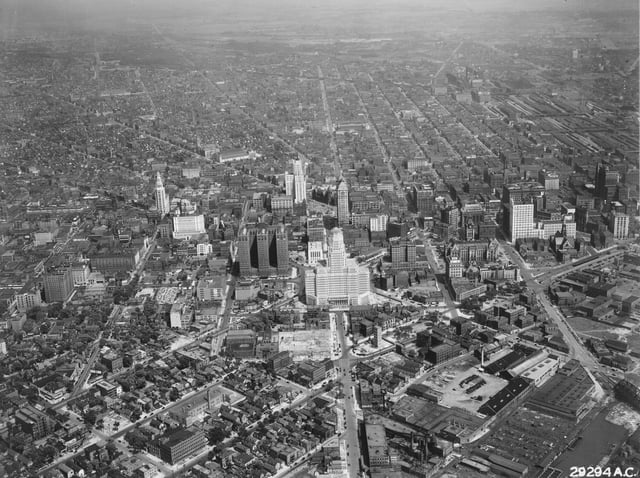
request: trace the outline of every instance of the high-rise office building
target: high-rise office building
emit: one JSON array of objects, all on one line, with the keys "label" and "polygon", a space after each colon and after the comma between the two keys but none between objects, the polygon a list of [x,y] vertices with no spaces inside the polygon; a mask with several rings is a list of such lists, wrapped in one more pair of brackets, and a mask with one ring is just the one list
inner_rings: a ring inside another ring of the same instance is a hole
[{"label": "high-rise office building", "polygon": [[473,202],[475,203],[468,203],[462,206],[460,210],[461,225],[465,226],[470,223],[476,226],[482,223],[484,223],[486,214],[485,208],[481,204]]},{"label": "high-rise office building", "polygon": [[343,179],[338,186],[337,191],[337,214],[338,224],[343,225],[349,223],[349,187],[346,181]]},{"label": "high-rise office building", "polygon": [[70,296],[74,289],[73,271],[70,265],[64,266],[54,266],[47,268],[43,276],[43,285],[45,296],[46,303],[62,302],[66,301]]},{"label": "high-rise office building", "polygon": [[388,217],[385,213],[373,216],[369,216],[369,230],[372,232],[386,232],[388,224]]},{"label": "high-rise office building", "polygon": [[326,229],[325,229],[322,217],[307,217],[307,236],[309,242],[316,242],[314,241],[326,242]]},{"label": "high-rise office building", "polygon": [[284,178],[285,182],[285,195],[293,198],[294,194],[294,190],[295,178],[294,174],[288,173],[290,172],[285,172]]},{"label": "high-rise office building", "polygon": [[612,169],[607,165],[603,163],[599,163],[596,168],[595,187],[596,185],[596,194],[601,200],[611,201],[615,199],[617,195],[617,188],[620,176],[618,172]]},{"label": "high-rise office building", "polygon": [[626,214],[618,212],[612,212],[609,217],[609,230],[612,232],[614,239],[625,239],[628,237],[629,223],[629,216]]},{"label": "high-rise office building", "polygon": [[156,208],[162,217],[169,213],[169,199],[164,189],[164,184],[162,184],[162,178],[159,171],[156,177]]},{"label": "high-rise office building", "polygon": [[435,205],[435,196],[433,188],[431,185],[424,185],[420,187],[414,186],[413,196],[415,209],[419,213],[423,213],[429,215],[433,213]]},{"label": "high-rise office building", "polygon": [[239,233],[237,243],[237,259],[240,275],[245,276],[257,275],[261,276],[278,275],[285,275],[288,271],[288,237],[284,225],[267,227],[263,225],[253,227],[245,228]]},{"label": "high-rise office building", "polygon": [[342,230],[335,227],[329,234],[327,252],[327,265],[319,265],[312,269],[307,269],[305,276],[305,284],[307,303],[311,305],[330,305],[342,307],[347,307],[353,305],[363,305],[367,303],[370,290],[370,279],[368,267],[357,264],[355,259],[347,258]]},{"label": "high-rise office building", "polygon": [[455,257],[449,257],[445,259],[446,269],[446,274],[448,278],[459,278],[463,277],[463,273],[464,267],[462,262],[459,258]]},{"label": "high-rise office building", "polygon": [[270,269],[270,251],[272,243],[271,239],[272,236],[267,228],[262,228],[257,231],[256,241],[257,239],[258,265],[258,272],[260,276],[265,276],[269,275]]},{"label": "high-rise office building", "polygon": [[560,181],[558,173],[548,171],[543,169],[538,172],[538,182],[545,187],[545,191],[554,190],[558,190],[560,187]]},{"label": "high-rise office building", "polygon": [[415,242],[401,239],[390,240],[390,247],[389,245],[392,267],[396,270],[415,269],[416,265],[416,246]]},{"label": "high-rise office building", "polygon": [[323,249],[324,241],[312,241],[307,243],[307,261],[311,266],[316,265],[320,261],[324,259],[324,247]]},{"label": "high-rise office building", "polygon": [[298,204],[306,202],[307,191],[306,184],[306,178],[303,164],[301,160],[295,160],[293,163],[294,185],[294,203]]},{"label": "high-rise office building", "polygon": [[237,251],[236,260],[239,266],[239,272],[241,276],[247,276],[252,275],[253,269],[257,269],[257,253],[256,230],[255,228],[246,228],[239,232],[237,240]]},{"label": "high-rise office building", "polygon": [[284,176],[285,182],[285,194],[292,197],[295,204],[301,204],[307,201],[306,179],[303,161],[299,159],[293,161],[293,174],[286,172]]},{"label": "high-rise office building", "polygon": [[335,271],[341,270],[345,268],[347,259],[346,254],[346,250],[344,242],[344,238],[342,230],[338,228],[333,228],[327,240],[328,245],[327,250],[327,264],[329,268]]},{"label": "high-rise office building", "polygon": [[12,305],[17,311],[22,312],[26,312],[34,308],[42,305],[41,295],[39,290],[34,292],[27,292],[15,295]]},{"label": "high-rise office building", "polygon": [[514,201],[512,198],[505,206],[503,215],[504,225],[504,230],[511,242],[515,244],[517,239],[524,239],[533,237],[534,233],[534,203]]},{"label": "high-rise office building", "polygon": [[293,212],[294,205],[294,201],[292,196],[286,195],[275,195],[270,197],[270,209],[273,214],[278,215],[285,215]]},{"label": "high-rise office building", "polygon": [[460,211],[456,206],[451,206],[441,210],[441,220],[446,223],[450,225],[455,227],[459,226],[460,220]]}]

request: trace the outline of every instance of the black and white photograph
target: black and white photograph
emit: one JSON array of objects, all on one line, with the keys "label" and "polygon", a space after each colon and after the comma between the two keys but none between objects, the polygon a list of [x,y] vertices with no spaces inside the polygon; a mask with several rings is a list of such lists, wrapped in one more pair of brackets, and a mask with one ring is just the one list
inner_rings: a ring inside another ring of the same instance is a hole
[{"label": "black and white photograph", "polygon": [[636,0],[0,0],[0,478],[640,478],[640,2]]}]

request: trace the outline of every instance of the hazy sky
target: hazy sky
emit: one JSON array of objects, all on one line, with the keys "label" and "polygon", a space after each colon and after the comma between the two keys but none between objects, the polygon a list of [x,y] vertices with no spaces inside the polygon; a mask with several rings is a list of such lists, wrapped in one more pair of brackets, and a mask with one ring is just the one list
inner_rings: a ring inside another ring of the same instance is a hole
[{"label": "hazy sky", "polygon": [[75,25],[86,27],[90,23],[101,25],[115,25],[126,18],[144,21],[163,20],[175,18],[186,19],[190,18],[220,24],[228,20],[232,22],[244,19],[257,20],[266,24],[272,21],[290,21],[300,18],[302,24],[312,23],[314,19],[340,18],[346,22],[357,22],[360,15],[383,22],[386,16],[392,15],[396,18],[404,16],[412,20],[448,12],[459,12],[461,18],[473,21],[473,16],[482,13],[508,13],[520,11],[551,10],[558,12],[594,14],[619,10],[638,10],[638,0],[0,0],[0,25],[5,37],[8,30],[14,33],[22,28],[32,28],[38,24],[69,28]]},{"label": "hazy sky", "polygon": [[324,9],[350,10],[360,8],[369,9],[387,9],[391,8],[409,11],[413,9],[422,10],[426,8],[440,8],[479,11],[512,11],[549,9],[571,11],[587,9],[596,9],[609,11],[617,9],[638,9],[638,0],[105,0],[0,0],[3,16],[10,14],[11,9],[18,10],[32,15],[49,14],[53,12],[79,14],[88,11],[93,14],[107,14],[130,13],[154,15],[156,13],[173,12],[178,14],[206,12],[214,13],[218,10],[235,10],[239,12],[262,11],[270,11],[276,14],[281,11],[310,11]]}]

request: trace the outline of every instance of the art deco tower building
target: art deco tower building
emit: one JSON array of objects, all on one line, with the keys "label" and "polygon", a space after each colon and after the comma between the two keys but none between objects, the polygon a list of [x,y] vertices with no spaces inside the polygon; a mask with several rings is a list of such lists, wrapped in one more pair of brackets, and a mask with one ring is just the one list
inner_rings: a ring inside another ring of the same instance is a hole
[{"label": "art deco tower building", "polygon": [[340,225],[349,224],[349,188],[347,182],[343,179],[338,186],[337,191],[337,214],[338,224]]},{"label": "art deco tower building", "polygon": [[162,179],[159,172],[157,174],[155,194],[156,198],[156,207],[161,216],[164,216],[169,213],[170,208],[169,204],[169,200],[166,194]]}]

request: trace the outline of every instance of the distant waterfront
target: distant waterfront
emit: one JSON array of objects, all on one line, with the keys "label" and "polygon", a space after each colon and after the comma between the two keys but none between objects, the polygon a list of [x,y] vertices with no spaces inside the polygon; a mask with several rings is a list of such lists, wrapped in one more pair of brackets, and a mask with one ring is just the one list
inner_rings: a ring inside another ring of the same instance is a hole
[{"label": "distant waterfront", "polygon": [[610,411],[608,407],[599,412],[595,419],[581,433],[582,438],[575,444],[573,450],[569,450],[559,458],[553,467],[561,470],[568,475],[569,471],[572,466],[594,466],[599,464],[603,458],[610,456],[629,436],[629,432],[623,427],[612,423],[606,420],[607,413]]}]

